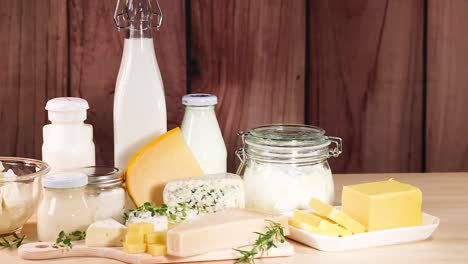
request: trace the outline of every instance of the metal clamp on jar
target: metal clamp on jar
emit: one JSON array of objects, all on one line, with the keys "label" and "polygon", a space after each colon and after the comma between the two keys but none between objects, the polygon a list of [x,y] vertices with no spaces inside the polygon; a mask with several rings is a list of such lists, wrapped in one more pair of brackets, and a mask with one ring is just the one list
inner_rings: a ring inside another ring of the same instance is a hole
[{"label": "metal clamp on jar", "polygon": [[342,151],[342,140],[339,138],[327,136],[322,128],[303,125],[271,125],[258,127],[246,132],[237,133],[242,137],[243,146],[235,152],[241,161],[237,174],[243,176],[245,184],[246,200],[246,207],[252,209],[280,212],[287,212],[297,209],[307,209],[309,201],[313,197],[332,204],[334,199],[334,184],[331,170],[327,161],[328,157],[338,157]]}]

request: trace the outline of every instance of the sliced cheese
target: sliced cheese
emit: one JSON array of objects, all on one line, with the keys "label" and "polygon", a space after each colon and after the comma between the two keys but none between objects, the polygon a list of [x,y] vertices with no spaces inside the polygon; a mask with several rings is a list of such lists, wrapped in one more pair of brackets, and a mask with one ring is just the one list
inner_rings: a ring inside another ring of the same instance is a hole
[{"label": "sliced cheese", "polygon": [[286,216],[240,209],[226,209],[226,210],[212,214],[205,215],[191,221],[178,224],[167,232],[167,240],[168,254],[181,257],[191,256],[221,249],[229,249],[248,245],[254,243],[259,236],[253,232],[264,232],[269,220],[279,223],[283,226],[285,235],[289,235],[288,220]]},{"label": "sliced cheese", "polygon": [[127,233],[125,236],[125,242],[127,245],[144,244],[145,242],[145,238],[144,240],[145,235],[140,233]]},{"label": "sliced cheese", "polygon": [[145,242],[148,244],[166,244],[166,240],[167,232],[153,232],[145,235]]},{"label": "sliced cheese", "polygon": [[145,253],[147,245],[145,243],[139,244],[131,244],[123,243],[123,246],[124,252],[131,254],[136,254]]},{"label": "sliced cheese", "polygon": [[140,234],[144,236],[144,235],[154,232],[154,228],[153,224],[144,222],[139,222],[141,223],[137,223],[129,224],[128,227],[128,234]]},{"label": "sliced cheese", "polygon": [[421,190],[414,186],[396,181],[391,179],[391,180],[368,183],[348,186],[344,186],[343,190],[342,199],[343,211],[365,225],[368,231],[371,231],[421,225],[422,223],[422,213],[421,209],[422,203],[422,194]]},{"label": "sliced cheese", "polygon": [[350,231],[345,229],[325,218],[320,217],[319,215],[302,211],[296,210],[293,215],[293,220],[300,222],[313,227],[320,230],[319,234],[323,234],[331,236],[341,236],[350,235],[351,233]]},{"label": "sliced cheese", "polygon": [[147,247],[147,252],[153,256],[162,256],[167,255],[167,248],[165,244],[148,244]]},{"label": "sliced cheese", "polygon": [[309,206],[322,216],[327,218],[335,222],[340,225],[349,230],[354,234],[365,232],[366,230],[365,226],[360,223],[351,217],[347,214],[341,211],[336,209],[332,206],[321,201],[317,199],[313,198],[310,203]]},{"label": "sliced cheese", "polygon": [[169,181],[203,175],[203,172],[185,141],[179,128],[175,128],[152,141],[133,156],[128,165],[126,172],[126,185],[129,194],[136,206],[140,206],[146,202],[152,202],[160,205],[163,201],[162,194],[165,186]]},{"label": "sliced cheese", "polygon": [[117,247],[121,246],[127,231],[127,227],[112,219],[108,219],[100,221],[94,223],[89,226],[86,232],[86,237],[85,242],[88,247]]}]

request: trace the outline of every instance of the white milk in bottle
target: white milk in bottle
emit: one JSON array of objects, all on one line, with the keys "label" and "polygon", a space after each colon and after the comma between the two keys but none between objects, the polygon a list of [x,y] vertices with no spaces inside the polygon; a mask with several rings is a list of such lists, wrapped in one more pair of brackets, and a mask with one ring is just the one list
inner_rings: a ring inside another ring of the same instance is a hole
[{"label": "white milk in bottle", "polygon": [[[115,166],[124,170],[131,158],[139,149],[167,130],[166,107],[162,80],[153,45],[151,20],[153,12],[149,0],[125,0],[121,14],[117,12],[115,17],[118,28],[127,30],[122,59],[116,85],[114,101],[114,136]],[[158,29],[162,17],[158,14]]]},{"label": "white milk in bottle", "polygon": [[215,106],[217,103],[217,96],[208,94],[189,94],[182,97],[182,102],[185,106],[185,112],[181,127],[184,138],[205,174],[210,174],[225,173],[227,169],[227,151],[215,113]]}]

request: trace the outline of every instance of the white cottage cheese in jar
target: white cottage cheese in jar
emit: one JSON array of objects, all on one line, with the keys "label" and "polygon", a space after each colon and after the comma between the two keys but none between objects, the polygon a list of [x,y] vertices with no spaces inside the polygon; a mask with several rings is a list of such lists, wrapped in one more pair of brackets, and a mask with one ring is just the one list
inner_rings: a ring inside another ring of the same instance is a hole
[{"label": "white cottage cheese in jar", "polygon": [[[296,125],[274,125],[255,128],[250,131],[241,133],[245,144],[237,153],[241,159],[242,163],[239,168],[238,174],[242,172],[245,184],[246,200],[246,208],[284,213],[297,209],[307,209],[310,198],[316,198],[333,205],[334,197],[334,186],[332,174],[327,159],[331,156],[337,157],[341,152],[341,140],[337,138],[327,137],[324,130],[316,127]],[[330,147],[333,142],[335,148]]]}]

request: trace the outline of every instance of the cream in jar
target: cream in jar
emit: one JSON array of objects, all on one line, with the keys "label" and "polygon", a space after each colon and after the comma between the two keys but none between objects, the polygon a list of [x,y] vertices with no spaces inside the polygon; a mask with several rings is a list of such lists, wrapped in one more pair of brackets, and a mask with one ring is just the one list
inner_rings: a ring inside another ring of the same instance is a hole
[{"label": "cream in jar", "polygon": [[243,138],[244,146],[236,152],[242,161],[237,173],[243,175],[246,195],[246,208],[284,213],[297,209],[307,209],[310,198],[316,198],[330,204],[334,202],[334,186],[332,174],[327,159],[332,156],[337,157],[341,152],[341,139],[325,136],[325,131],[317,127],[298,125],[270,125],[256,128],[250,131],[239,133]]},{"label": "cream in jar", "polygon": [[85,189],[88,182],[88,178],[86,174],[73,172],[64,172],[46,175],[42,179],[42,184],[44,188],[44,194],[39,206],[37,216],[37,222],[38,240],[43,241],[54,241],[62,230],[66,233],[77,231],[84,232],[93,221],[92,213],[86,199]]}]

